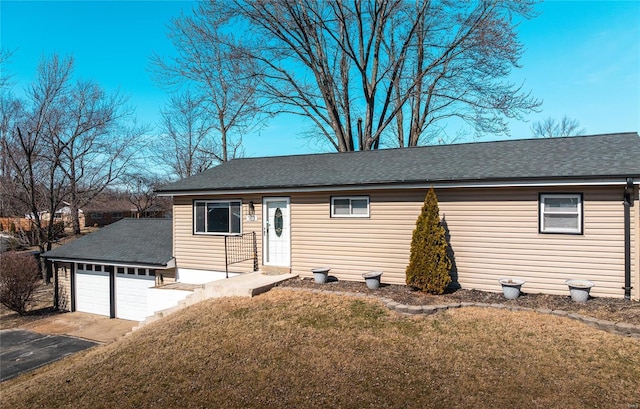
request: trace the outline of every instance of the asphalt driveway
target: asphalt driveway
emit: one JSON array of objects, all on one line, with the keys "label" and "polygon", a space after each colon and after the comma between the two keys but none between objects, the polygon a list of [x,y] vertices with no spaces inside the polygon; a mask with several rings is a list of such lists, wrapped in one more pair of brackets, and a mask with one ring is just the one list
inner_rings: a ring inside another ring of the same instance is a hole
[{"label": "asphalt driveway", "polygon": [[66,356],[94,346],[99,343],[78,338],[62,335],[48,335],[20,329],[0,330],[0,382],[13,378],[23,373],[61,359]]}]

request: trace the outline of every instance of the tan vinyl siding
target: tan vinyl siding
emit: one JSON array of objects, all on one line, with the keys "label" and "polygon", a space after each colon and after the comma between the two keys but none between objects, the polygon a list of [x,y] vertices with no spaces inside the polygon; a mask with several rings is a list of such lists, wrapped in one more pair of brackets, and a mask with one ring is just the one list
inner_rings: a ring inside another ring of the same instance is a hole
[{"label": "tan vinyl siding", "polygon": [[[592,291],[592,295],[620,297],[624,294],[620,288],[624,282],[624,236],[623,209],[621,203],[622,191],[620,187],[595,188],[542,188],[445,189],[437,191],[442,214],[449,232],[457,274],[461,287],[499,291],[498,277],[521,277],[528,281],[523,291],[568,294],[565,279],[576,278],[593,280],[596,285]],[[382,282],[404,284],[412,233],[426,190],[370,192],[370,218],[329,218],[331,194],[296,194],[291,198],[292,272],[310,277],[310,269],[326,265],[332,268],[331,273],[339,279],[360,281],[363,271],[384,270]],[[538,230],[538,196],[541,192],[583,193],[584,222],[583,235],[555,234],[541,234]],[[637,255],[631,268],[636,272]],[[350,195],[340,191],[339,196]]]},{"label": "tan vinyl siding", "polygon": [[[369,194],[370,218],[330,218],[330,202],[331,194],[298,194],[291,197],[292,272],[308,276],[312,268],[326,266],[332,267],[330,274],[340,279],[351,280],[362,280],[361,274],[368,271],[383,270],[383,282],[405,283],[405,269],[407,265],[411,235],[420,206],[421,193],[415,192],[409,193],[397,192],[377,192]],[[341,192],[333,196],[362,196],[362,192]],[[396,202],[399,194],[409,201]]]},{"label": "tan vinyl siding", "polygon": [[[243,233],[256,232],[257,245],[260,255],[261,241],[261,197],[256,195],[236,195],[234,196],[221,196],[211,197],[207,196],[189,197],[175,197],[173,206],[174,218],[174,254],[178,268],[182,268],[213,271],[225,271],[224,235],[193,234],[193,200],[242,200],[242,215],[241,228]],[[253,264],[251,260],[240,263],[234,264],[228,269],[232,272],[249,272],[253,270]],[[255,221],[246,220],[249,213],[249,201],[254,201],[255,215]]]},{"label": "tan vinyl siding", "polygon": [[67,311],[71,311],[71,298],[72,294],[71,289],[71,275],[72,269],[70,263],[55,262],[55,267],[57,270],[59,304],[58,306],[60,310]]},{"label": "tan vinyl siding", "polygon": [[[501,291],[497,279],[503,277],[518,277],[527,280],[522,291],[534,293],[542,292],[569,295],[565,280],[575,278],[592,280],[595,284],[591,295],[622,297],[624,281],[624,223],[621,186],[605,187],[541,188],[477,188],[441,189],[437,191],[441,214],[448,230],[455,266],[454,273],[462,287],[493,291]],[[330,274],[342,280],[363,281],[361,273],[374,270],[383,270],[382,283],[404,284],[412,233],[427,189],[406,189],[363,192],[290,193],[291,235],[291,271],[309,277],[311,268],[331,266]],[[178,268],[224,271],[224,240],[222,236],[193,235],[193,197],[175,197],[174,208],[174,253]],[[538,224],[538,201],[539,193],[583,193],[583,234],[540,234]],[[256,231],[260,265],[262,263],[262,195],[197,197],[197,199],[223,200],[241,199],[243,204],[242,232]],[[331,196],[364,196],[370,196],[370,218],[330,218]],[[637,200],[632,210],[632,282],[635,300],[640,293],[639,236],[639,205]],[[249,200],[255,203],[256,221],[246,221]],[[247,262],[233,267],[238,271],[251,271],[251,264]]]},{"label": "tan vinyl siding", "polygon": [[[455,253],[455,260],[461,287],[499,291],[497,279],[501,277],[518,277],[527,280],[523,291],[567,294],[565,280],[575,278],[592,280],[596,285],[592,291],[593,295],[621,297],[623,293],[619,290],[624,280],[624,224],[621,200],[622,192],[620,187],[609,188],[561,189],[503,189],[481,190],[473,189],[441,191],[439,195],[441,212],[450,228],[452,249]],[[583,193],[584,222],[582,235],[558,234],[542,234],[538,232],[538,196],[539,192]]]}]

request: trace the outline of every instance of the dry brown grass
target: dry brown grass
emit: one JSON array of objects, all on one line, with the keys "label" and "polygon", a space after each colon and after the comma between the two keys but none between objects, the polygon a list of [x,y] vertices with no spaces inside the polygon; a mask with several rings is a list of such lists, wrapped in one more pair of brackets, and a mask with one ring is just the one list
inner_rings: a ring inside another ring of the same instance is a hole
[{"label": "dry brown grass", "polygon": [[520,408],[591,407],[631,408],[640,403],[637,387],[640,379],[640,341],[599,331],[567,319],[527,312],[466,308],[425,317],[404,317],[388,311],[374,300],[279,290],[251,299],[226,299],[206,301],[149,326],[116,343],[92,349],[2,384],[0,399],[4,408],[48,407],[91,408],[111,407],[126,408],[168,407],[283,408],[363,408],[372,407],[423,408],[516,407]]}]

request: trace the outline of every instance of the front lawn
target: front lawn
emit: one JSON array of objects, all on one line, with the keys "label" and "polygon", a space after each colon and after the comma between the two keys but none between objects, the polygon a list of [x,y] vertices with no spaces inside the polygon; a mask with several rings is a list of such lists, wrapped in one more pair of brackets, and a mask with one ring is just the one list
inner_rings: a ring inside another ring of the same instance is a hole
[{"label": "front lawn", "polygon": [[98,408],[194,407],[255,408],[384,408],[597,407],[628,408],[640,404],[637,387],[640,379],[640,341],[596,330],[569,319],[535,313],[473,308],[456,309],[430,316],[406,317],[388,311],[375,300],[281,290],[250,299],[230,298],[203,302],[148,326],[113,344],[97,347],[2,384],[0,398],[3,408],[47,407]]}]

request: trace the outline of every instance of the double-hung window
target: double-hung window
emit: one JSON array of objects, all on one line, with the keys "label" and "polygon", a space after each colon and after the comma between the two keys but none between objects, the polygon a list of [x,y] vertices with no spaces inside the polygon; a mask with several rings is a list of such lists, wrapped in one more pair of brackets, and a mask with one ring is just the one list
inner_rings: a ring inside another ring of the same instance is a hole
[{"label": "double-hung window", "polygon": [[241,234],[241,201],[209,201],[199,200],[194,202],[194,233],[201,234]]},{"label": "double-hung window", "polygon": [[331,217],[360,217],[365,218],[369,217],[369,196],[354,196],[352,197],[331,197]]},{"label": "double-hung window", "polygon": [[583,230],[582,221],[583,223],[583,199],[582,194],[557,194],[540,194],[539,199],[539,224],[541,233],[555,233],[582,234]]}]

